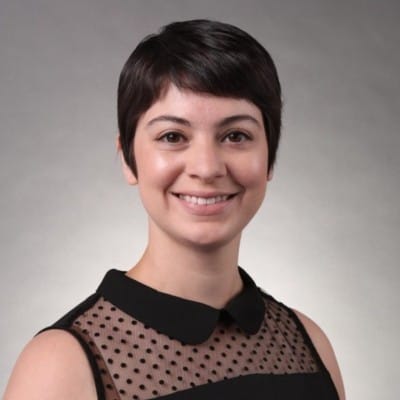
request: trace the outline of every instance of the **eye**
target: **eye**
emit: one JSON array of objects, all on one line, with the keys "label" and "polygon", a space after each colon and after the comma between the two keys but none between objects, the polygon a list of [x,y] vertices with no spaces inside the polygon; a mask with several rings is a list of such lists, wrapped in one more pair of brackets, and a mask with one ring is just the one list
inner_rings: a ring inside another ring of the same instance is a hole
[{"label": "eye", "polygon": [[183,142],[185,139],[185,137],[180,133],[171,131],[164,134],[156,140],[163,142],[174,144]]},{"label": "eye", "polygon": [[223,139],[223,141],[228,141],[232,143],[240,143],[249,140],[251,140],[251,138],[247,133],[240,131],[230,131]]}]

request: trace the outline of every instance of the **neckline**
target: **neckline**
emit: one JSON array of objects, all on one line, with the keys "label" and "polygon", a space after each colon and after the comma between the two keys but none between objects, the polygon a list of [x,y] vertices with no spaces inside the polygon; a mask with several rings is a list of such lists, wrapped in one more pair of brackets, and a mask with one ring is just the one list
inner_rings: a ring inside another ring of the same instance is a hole
[{"label": "neckline", "polygon": [[242,268],[238,266],[243,285],[242,291],[232,298],[224,308],[218,309],[205,304],[161,292],[127,276],[125,271],[114,269],[109,270],[106,274],[96,292],[129,315],[161,333],[187,344],[200,344],[208,339],[221,319],[230,320],[237,324],[239,328],[249,335],[257,333],[264,318],[265,310],[265,304],[260,291],[252,279]]}]

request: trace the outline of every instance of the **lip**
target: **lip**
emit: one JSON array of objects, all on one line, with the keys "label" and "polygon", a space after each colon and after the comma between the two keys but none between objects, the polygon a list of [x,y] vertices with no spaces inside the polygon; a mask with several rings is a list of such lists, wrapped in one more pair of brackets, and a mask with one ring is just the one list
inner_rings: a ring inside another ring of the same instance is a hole
[{"label": "lip", "polygon": [[191,214],[201,216],[210,216],[222,214],[228,209],[237,196],[238,192],[191,192],[173,193],[172,194],[183,208]]}]

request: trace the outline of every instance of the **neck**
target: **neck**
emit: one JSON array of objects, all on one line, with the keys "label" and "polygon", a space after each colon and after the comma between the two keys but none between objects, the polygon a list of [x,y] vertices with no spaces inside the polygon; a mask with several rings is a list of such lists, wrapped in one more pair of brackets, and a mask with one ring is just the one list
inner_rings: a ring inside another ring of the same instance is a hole
[{"label": "neck", "polygon": [[238,262],[238,252],[240,240],[240,236],[225,244],[214,248],[193,247],[175,242],[166,237],[157,237],[157,241],[150,234],[149,243],[140,261],[126,274],[144,284],[162,292],[206,304],[215,308],[221,308],[242,289],[242,283],[237,266]]}]

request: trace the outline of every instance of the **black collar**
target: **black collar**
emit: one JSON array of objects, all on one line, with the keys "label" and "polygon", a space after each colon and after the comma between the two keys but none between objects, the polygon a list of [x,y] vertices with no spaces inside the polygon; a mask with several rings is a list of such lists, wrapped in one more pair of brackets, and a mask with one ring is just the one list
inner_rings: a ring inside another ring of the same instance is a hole
[{"label": "black collar", "polygon": [[228,318],[232,320],[247,334],[256,334],[260,327],[265,314],[265,304],[259,290],[252,279],[240,266],[239,270],[243,283],[243,290],[237,295],[222,309],[217,309],[201,303],[185,299],[161,292],[154,289],[126,276],[125,272],[114,269],[107,272],[97,291],[102,296],[126,313],[154,329],[168,336],[188,344],[198,344],[207,340],[210,336],[221,318]]}]

